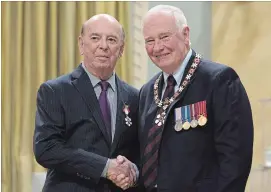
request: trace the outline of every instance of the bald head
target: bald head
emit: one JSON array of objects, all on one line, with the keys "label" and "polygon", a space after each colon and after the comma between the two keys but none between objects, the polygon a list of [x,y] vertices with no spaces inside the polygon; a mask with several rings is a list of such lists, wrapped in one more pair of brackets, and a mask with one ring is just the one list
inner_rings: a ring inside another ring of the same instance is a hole
[{"label": "bald head", "polygon": [[122,25],[112,16],[107,14],[97,14],[99,15],[95,15],[88,20],[83,23],[81,30],[81,35],[84,35],[87,28],[93,27],[92,26],[92,24],[96,22],[107,22],[112,24],[119,28],[119,32],[120,36],[123,41],[125,40],[125,32]]},{"label": "bald head", "polygon": [[124,41],[124,32],[120,23],[113,17],[109,15],[105,14],[100,14],[92,17],[84,23],[82,27],[81,34],[78,38],[78,42],[80,54],[83,55],[83,62],[86,67],[90,73],[99,78],[103,80],[107,79],[112,75],[118,60],[122,56],[124,49],[125,44]]}]

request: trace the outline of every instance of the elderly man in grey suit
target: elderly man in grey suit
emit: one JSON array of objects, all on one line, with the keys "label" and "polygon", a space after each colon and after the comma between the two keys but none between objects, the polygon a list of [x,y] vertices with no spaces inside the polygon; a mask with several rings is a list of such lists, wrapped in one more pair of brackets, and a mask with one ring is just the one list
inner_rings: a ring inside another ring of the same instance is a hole
[{"label": "elderly man in grey suit", "polygon": [[118,78],[114,71],[116,63],[123,53],[125,35],[122,27],[116,19],[108,15],[103,14],[94,16],[84,23],[78,41],[80,52],[83,57],[83,62],[71,73],[43,83],[40,87],[37,94],[37,107],[34,138],[34,152],[37,162],[44,167],[48,169],[46,180],[43,188],[43,192],[103,192],[107,191],[116,192],[125,190],[129,187],[128,191],[138,191],[136,187],[130,187],[135,184],[138,176],[137,164],[139,155],[139,147],[137,137],[137,127],[138,91]]}]

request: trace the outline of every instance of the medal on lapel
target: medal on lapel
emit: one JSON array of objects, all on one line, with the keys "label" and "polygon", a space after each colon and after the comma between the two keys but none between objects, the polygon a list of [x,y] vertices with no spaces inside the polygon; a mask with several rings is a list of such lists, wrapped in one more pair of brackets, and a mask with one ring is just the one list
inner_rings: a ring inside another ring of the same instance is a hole
[{"label": "medal on lapel", "polygon": [[[159,127],[161,126],[165,123],[166,113],[166,112],[168,108],[176,99],[181,93],[189,83],[197,68],[200,63],[200,58],[202,57],[198,54],[197,53],[192,64],[186,76],[184,81],[181,84],[179,88],[171,98],[165,98],[164,100],[160,100],[158,94],[159,86],[159,81],[161,80],[162,76],[162,74],[159,75],[154,84],[154,100],[156,104],[160,109],[159,108],[158,113],[155,120],[155,125],[156,123]],[[188,129],[190,128],[190,124],[189,122],[185,122],[182,126],[184,129]],[[178,130],[181,130],[179,127]]]},{"label": "medal on lapel", "polygon": [[206,101],[203,101],[198,103],[199,112],[199,116],[198,123],[200,126],[204,126],[207,122],[207,116],[206,105]]},{"label": "medal on lapel", "polygon": [[182,129],[182,119],[181,108],[176,108],[175,111],[175,126],[174,127],[176,131],[181,131]]},{"label": "medal on lapel", "polygon": [[126,104],[124,104],[123,111],[126,117],[125,118],[125,122],[127,126],[128,124],[129,128],[132,124],[131,118],[128,116],[130,112],[129,106]]},{"label": "medal on lapel", "polygon": [[192,104],[191,107],[191,111],[192,121],[190,123],[192,128],[195,128],[198,124],[197,120],[196,119],[196,114],[197,116],[195,108],[195,104]]},{"label": "medal on lapel", "polygon": [[188,106],[184,106],[183,109],[184,107],[184,117],[185,121],[182,126],[183,126],[184,131],[185,130],[188,130],[190,128],[189,117],[188,116],[190,115],[188,109],[189,109]]}]

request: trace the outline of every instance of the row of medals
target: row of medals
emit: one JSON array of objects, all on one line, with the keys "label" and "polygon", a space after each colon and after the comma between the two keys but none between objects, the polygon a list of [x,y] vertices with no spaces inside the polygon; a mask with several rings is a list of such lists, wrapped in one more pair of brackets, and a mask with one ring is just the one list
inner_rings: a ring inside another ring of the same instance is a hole
[{"label": "row of medals", "polygon": [[187,130],[191,127],[194,128],[198,126],[198,125],[203,126],[207,123],[207,118],[203,115],[199,115],[198,119],[195,119],[193,116],[193,120],[191,122],[187,121],[184,121],[184,123],[181,119],[176,121],[175,128],[176,131],[181,131],[182,129]]}]

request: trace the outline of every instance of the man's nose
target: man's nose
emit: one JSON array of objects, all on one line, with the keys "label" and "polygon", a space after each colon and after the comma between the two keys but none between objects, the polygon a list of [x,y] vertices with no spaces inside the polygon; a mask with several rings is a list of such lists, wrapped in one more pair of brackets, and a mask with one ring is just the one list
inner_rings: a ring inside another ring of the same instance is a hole
[{"label": "man's nose", "polygon": [[159,51],[163,50],[164,47],[162,42],[159,40],[157,40],[157,42],[156,40],[153,48],[154,52],[161,52]]},{"label": "man's nose", "polygon": [[100,41],[100,44],[99,45],[100,49],[107,50],[108,49],[108,45],[106,39],[102,38]]}]

